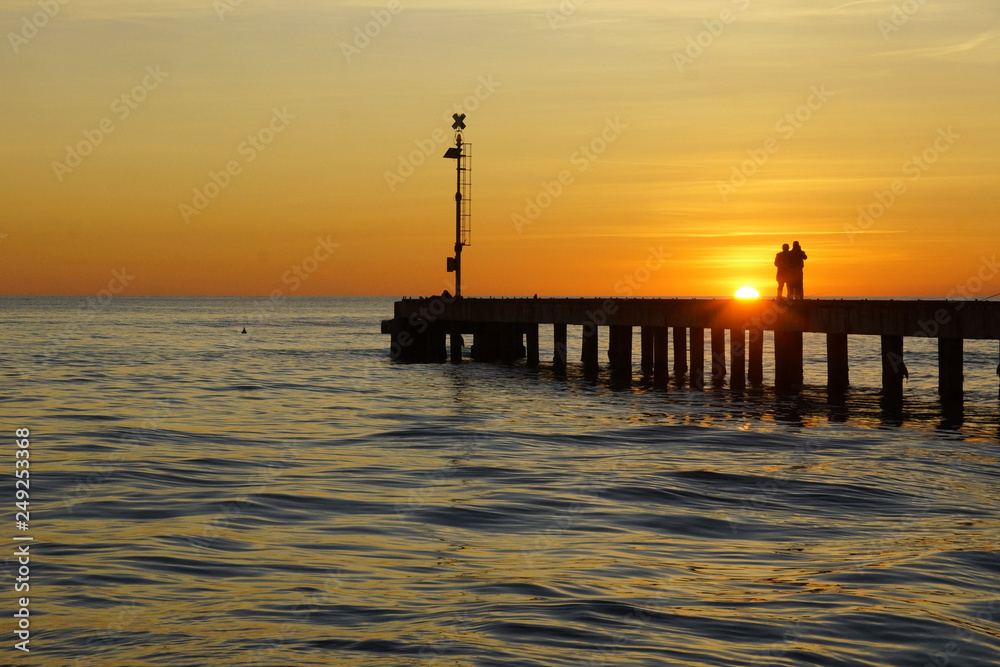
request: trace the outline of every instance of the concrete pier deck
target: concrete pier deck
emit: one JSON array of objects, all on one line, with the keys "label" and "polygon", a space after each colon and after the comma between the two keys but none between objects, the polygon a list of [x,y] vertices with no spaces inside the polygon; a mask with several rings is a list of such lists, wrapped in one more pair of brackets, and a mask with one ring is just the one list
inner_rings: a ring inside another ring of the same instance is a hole
[{"label": "concrete pier deck", "polygon": [[[553,367],[565,367],[567,326],[581,326],[584,370],[593,373],[599,366],[599,340],[607,334],[609,367],[613,378],[632,378],[632,328],[641,328],[642,369],[659,379],[684,377],[697,387],[710,377],[715,384],[727,377],[732,388],[762,384],[763,331],[774,331],[775,389],[794,393],[802,384],[802,333],[819,333],[827,335],[828,388],[833,394],[849,387],[848,335],[881,336],[883,394],[889,398],[901,396],[906,373],[904,339],[908,337],[937,338],[939,347],[939,392],[944,403],[962,403],[963,341],[973,339],[1000,340],[1000,302],[963,300],[772,299],[695,298],[457,298],[446,296],[404,299],[394,304],[394,318],[382,321],[382,332],[391,336],[390,355],[404,362],[427,363],[461,360],[464,335],[473,335],[472,358],[483,361],[513,361],[524,357],[529,365],[539,364],[538,326],[553,325]],[[725,330],[730,331],[729,365],[725,348]],[[704,347],[706,329],[711,332],[708,356]],[[449,354],[446,338],[452,337]]]}]

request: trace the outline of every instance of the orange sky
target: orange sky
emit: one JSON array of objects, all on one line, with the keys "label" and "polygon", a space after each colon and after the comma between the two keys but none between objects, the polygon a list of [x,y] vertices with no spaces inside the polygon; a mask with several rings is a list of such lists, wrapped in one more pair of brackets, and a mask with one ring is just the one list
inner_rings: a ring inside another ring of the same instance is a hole
[{"label": "orange sky", "polygon": [[[0,8],[5,43],[0,49],[0,180],[0,294],[94,294],[125,269],[124,294],[431,294],[450,284],[444,263],[453,246],[454,162],[441,157],[451,139],[449,115],[458,107],[468,113],[467,140],[473,143],[473,245],[464,252],[464,293],[476,295],[727,295],[745,283],[770,294],[774,285],[773,256],[783,242],[800,241],[808,254],[805,292],[809,295],[945,295],[964,285],[999,251],[1000,5],[993,0],[913,3],[910,15],[881,0],[810,2],[790,0],[507,2],[500,7],[466,1],[387,2],[175,0],[70,2],[48,17],[34,1],[6,0]],[[222,186],[211,200],[197,200],[213,176]],[[999,275],[981,286],[979,297],[1000,292]],[[859,208],[876,214],[859,224]]]}]

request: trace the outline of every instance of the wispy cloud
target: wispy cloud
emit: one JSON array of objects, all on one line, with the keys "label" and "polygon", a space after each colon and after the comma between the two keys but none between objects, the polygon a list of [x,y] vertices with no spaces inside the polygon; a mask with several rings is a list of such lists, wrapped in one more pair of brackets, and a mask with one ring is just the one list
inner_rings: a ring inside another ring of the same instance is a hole
[{"label": "wispy cloud", "polygon": [[848,13],[861,14],[875,13],[875,11],[884,12],[884,7],[885,3],[881,0],[854,0],[854,1],[842,4],[836,7],[826,10],[825,13],[835,13],[853,7],[862,7],[871,8],[872,12],[860,12],[856,10]]},{"label": "wispy cloud", "polygon": [[[884,52],[881,56],[898,57],[915,59],[924,58],[940,58],[980,50],[984,46],[1000,37],[1000,30],[983,32],[958,43],[945,46],[933,46]],[[1000,56],[1000,41],[990,50],[994,56]]]}]

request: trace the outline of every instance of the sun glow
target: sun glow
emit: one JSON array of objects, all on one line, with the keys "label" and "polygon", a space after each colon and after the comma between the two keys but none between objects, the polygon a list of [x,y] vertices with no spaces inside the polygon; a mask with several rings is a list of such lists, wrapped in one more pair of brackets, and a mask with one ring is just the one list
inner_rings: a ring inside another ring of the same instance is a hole
[{"label": "sun glow", "polygon": [[738,289],[735,294],[735,297],[739,299],[755,299],[759,298],[759,293],[754,287],[745,286]]}]

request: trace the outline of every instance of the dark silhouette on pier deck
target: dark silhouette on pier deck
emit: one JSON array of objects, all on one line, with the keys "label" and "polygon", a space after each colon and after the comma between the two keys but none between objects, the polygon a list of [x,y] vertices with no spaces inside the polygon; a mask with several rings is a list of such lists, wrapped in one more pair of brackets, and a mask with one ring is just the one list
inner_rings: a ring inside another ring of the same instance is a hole
[{"label": "dark silhouette on pier deck", "polygon": [[788,281],[790,298],[800,300],[804,298],[804,261],[809,258],[802,249],[798,241],[794,241],[792,248],[788,256]]},{"label": "dark silhouette on pier deck", "polygon": [[[778,284],[776,297],[781,298],[784,296],[783,291],[789,281],[788,270],[790,262],[789,258],[790,250],[789,245],[786,243],[782,245],[782,250],[775,255],[774,264],[776,268],[776,280]],[[791,288],[789,287],[786,294],[791,298]]]},{"label": "dark silhouette on pier deck", "polygon": [[774,265],[777,269],[776,278],[778,284],[777,297],[782,298],[783,287],[787,284],[787,297],[793,299],[804,299],[804,262],[808,258],[797,240],[790,250],[788,244],[782,244],[782,250],[775,255]]}]

